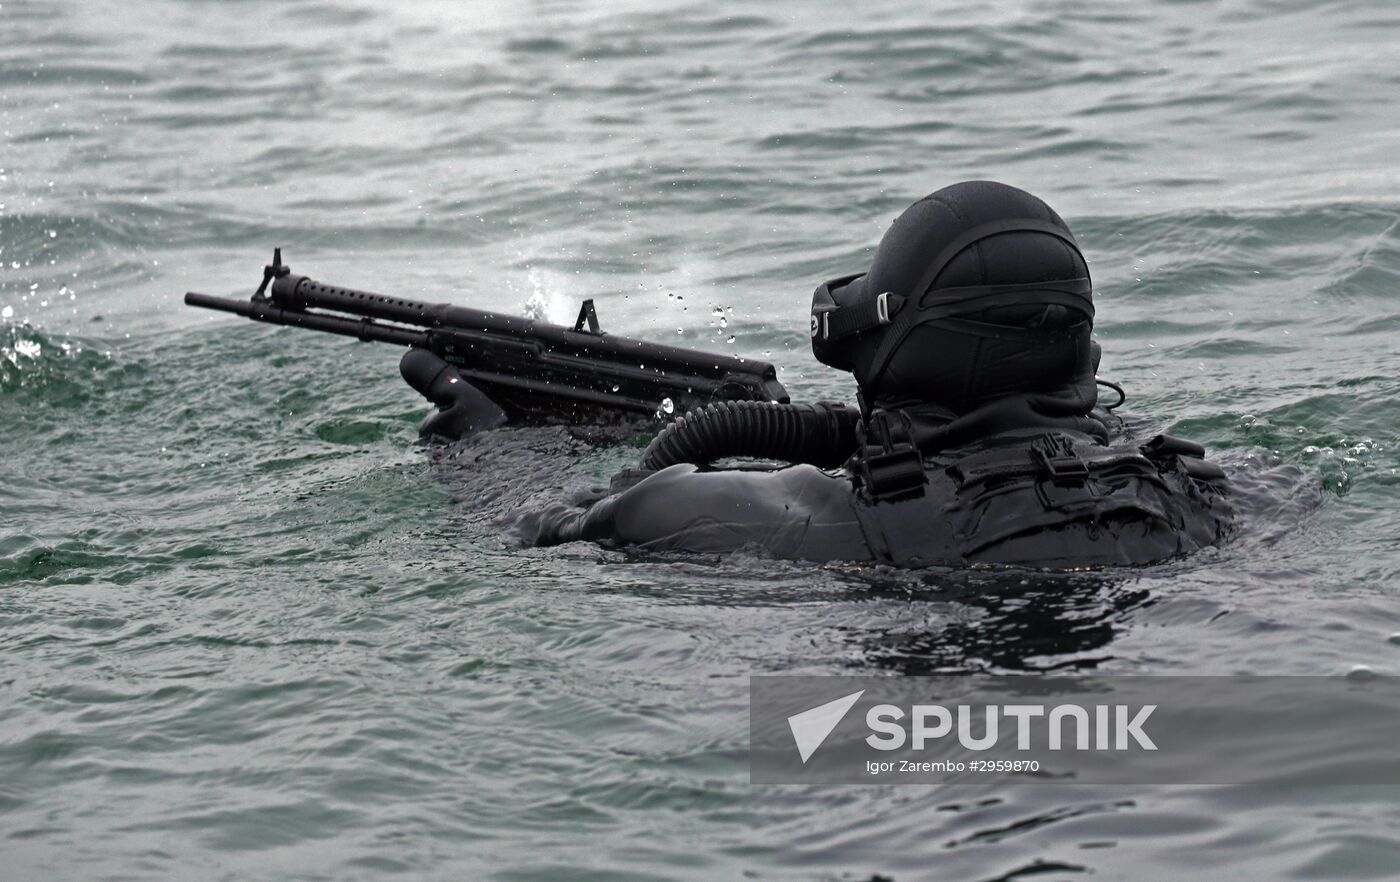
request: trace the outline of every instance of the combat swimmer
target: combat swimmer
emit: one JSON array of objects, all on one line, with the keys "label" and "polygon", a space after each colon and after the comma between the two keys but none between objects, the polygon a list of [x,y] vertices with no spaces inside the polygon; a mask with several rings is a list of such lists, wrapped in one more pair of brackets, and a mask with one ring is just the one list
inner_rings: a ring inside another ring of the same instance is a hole
[{"label": "combat swimmer", "polygon": [[[903,211],[883,237],[868,270],[819,285],[811,305],[811,344],[817,360],[856,379],[857,405],[726,401],[693,410],[665,427],[645,451],[640,466],[614,477],[610,495],[584,508],[559,503],[533,519],[532,541],[542,546],[580,540],[649,551],[722,553],[744,548],[783,559],[880,562],[903,566],[990,563],[1057,569],[1153,563],[1221,542],[1231,524],[1228,480],[1198,444],[1161,434],[1143,444],[1125,442],[1118,419],[1099,400],[1099,346],[1091,337],[1095,311],[1088,264],[1067,224],[1040,198],[1004,184],[975,180],[940,189]],[[400,365],[406,379],[436,402],[456,435],[502,425],[507,413],[435,355],[415,348]],[[767,467],[714,465],[735,458],[777,463]]]}]

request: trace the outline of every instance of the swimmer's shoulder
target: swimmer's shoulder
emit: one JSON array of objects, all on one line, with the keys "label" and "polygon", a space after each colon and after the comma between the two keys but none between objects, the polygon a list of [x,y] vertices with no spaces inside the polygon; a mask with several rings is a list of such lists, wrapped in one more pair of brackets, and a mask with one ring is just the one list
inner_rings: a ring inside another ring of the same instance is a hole
[{"label": "swimmer's shoulder", "polygon": [[708,551],[719,551],[757,544],[777,555],[813,559],[833,559],[819,545],[851,532],[840,545],[843,556],[858,555],[859,526],[853,512],[853,495],[849,476],[840,470],[824,470],[805,464],[772,469],[701,469],[691,464],[678,464],[656,472],[614,498],[611,515],[617,539],[625,544],[654,545]]}]

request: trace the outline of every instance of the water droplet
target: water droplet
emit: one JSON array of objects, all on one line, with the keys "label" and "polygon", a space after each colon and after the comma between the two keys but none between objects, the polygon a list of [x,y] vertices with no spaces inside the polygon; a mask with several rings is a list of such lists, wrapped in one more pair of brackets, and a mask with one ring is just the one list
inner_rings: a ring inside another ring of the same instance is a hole
[{"label": "water droplet", "polygon": [[671,398],[667,397],[661,400],[657,413],[658,418],[674,413],[675,409],[675,404]]},{"label": "water droplet", "polygon": [[731,335],[726,338],[726,343],[730,344],[734,344],[736,341],[736,336]]},{"label": "water droplet", "polygon": [[11,318],[14,314],[13,306],[6,305],[0,312],[0,317],[7,318]]},{"label": "water droplet", "polygon": [[616,384],[611,387],[611,392],[616,393],[620,391],[620,386]]},{"label": "water droplet", "polygon": [[1345,675],[1348,680],[1359,681],[1370,681],[1378,678],[1379,676],[1372,668],[1364,664],[1355,664]]}]

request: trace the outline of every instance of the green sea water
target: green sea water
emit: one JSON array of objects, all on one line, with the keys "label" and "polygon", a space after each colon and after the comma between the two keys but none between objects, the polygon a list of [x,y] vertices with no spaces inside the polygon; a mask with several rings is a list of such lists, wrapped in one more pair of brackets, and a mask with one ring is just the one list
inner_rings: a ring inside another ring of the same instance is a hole
[{"label": "green sea water", "polygon": [[[420,2],[156,0],[126,4],[2,0],[0,21],[0,879],[984,880],[1375,879],[1400,877],[1400,796],[1393,788],[1127,787],[986,783],[941,787],[756,787],[747,782],[747,677],[756,674],[926,673],[1343,674],[1357,665],[1400,671],[1400,382],[1396,378],[1400,315],[1400,12],[1384,1],[933,3]],[[298,271],[343,285],[570,321],[581,297],[593,297],[608,330],[773,360],[795,400],[851,397],[850,379],[818,366],[807,349],[805,302],[819,280],[863,269],[893,216],[932,189],[966,178],[997,178],[1040,194],[1068,219],[1092,264],[1105,375],[1127,386],[1136,419],[1201,441],[1232,471],[1244,502],[1240,533],[1227,547],[1144,571],[1031,579],[983,571],[909,573],[731,558],[651,561],[587,545],[521,549],[510,531],[517,514],[588,489],[635,460],[645,439],[599,447],[562,429],[506,429],[436,454],[415,443],[424,403],[397,378],[397,351],[183,308],[185,290],[246,296],[275,244]]]}]

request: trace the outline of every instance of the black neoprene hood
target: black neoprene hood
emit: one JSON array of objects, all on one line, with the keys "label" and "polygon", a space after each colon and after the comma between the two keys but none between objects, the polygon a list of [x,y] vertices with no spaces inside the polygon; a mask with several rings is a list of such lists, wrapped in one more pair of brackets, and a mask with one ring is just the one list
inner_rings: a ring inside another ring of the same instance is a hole
[{"label": "black neoprene hood", "polygon": [[813,301],[813,350],[824,363],[853,373],[868,404],[875,407],[915,407],[932,405],[956,416],[1010,395],[1043,394],[1076,399],[1086,411],[1095,401],[1091,341],[1093,307],[1088,267],[1068,226],[1045,202],[1025,191],[994,181],[969,181],[948,186],[920,200],[900,215],[883,237],[868,272],[832,281],[818,289]]}]

